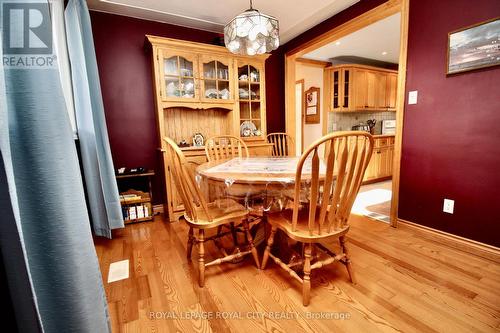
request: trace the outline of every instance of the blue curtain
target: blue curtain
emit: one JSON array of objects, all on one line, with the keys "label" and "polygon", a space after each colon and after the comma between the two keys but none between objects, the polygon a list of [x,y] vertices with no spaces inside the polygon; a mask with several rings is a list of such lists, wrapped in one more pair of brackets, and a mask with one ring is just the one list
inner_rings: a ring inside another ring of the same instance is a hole
[{"label": "blue curtain", "polygon": [[85,0],[69,0],[65,12],[68,49],[71,67],[76,118],[84,177],[87,190],[88,202],[93,228],[96,235],[111,238],[111,230],[124,227],[123,217],[121,209],[108,137],[95,52],[88,8]]},{"label": "blue curtain", "polygon": [[[0,146],[1,152],[0,175],[0,229],[1,249],[19,329],[23,332],[110,332],[106,300],[97,258],[93,244],[76,149],[56,65],[43,67],[1,66],[0,71]],[[46,7],[39,9],[50,13],[46,1],[39,3]],[[10,34],[2,29],[2,40]],[[17,42],[23,44],[22,35]],[[0,0],[1,6],[7,1]],[[1,59],[4,51],[0,50]]]}]

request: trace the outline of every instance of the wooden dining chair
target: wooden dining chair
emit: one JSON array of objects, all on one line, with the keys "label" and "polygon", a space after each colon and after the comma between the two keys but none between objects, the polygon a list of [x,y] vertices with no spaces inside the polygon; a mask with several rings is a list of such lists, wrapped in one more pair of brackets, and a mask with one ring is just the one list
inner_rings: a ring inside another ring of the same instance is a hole
[{"label": "wooden dining chair", "polygon": [[[358,192],[372,153],[374,142],[373,137],[365,132],[355,131],[350,132],[338,132],[327,135],[313,143],[302,155],[297,166],[295,181],[293,208],[267,215],[267,220],[271,226],[271,231],[264,254],[262,262],[262,270],[270,257],[282,268],[298,281],[302,283],[303,305],[308,306],[310,299],[310,277],[311,271],[332,263],[339,261],[346,266],[351,282],[355,284],[355,278],[346,244],[346,235],[349,229],[349,218],[351,209]],[[303,243],[303,257],[298,263],[303,266],[303,277],[299,276],[292,268],[297,266],[297,262],[286,264],[271,253],[271,249],[277,229],[282,230],[287,236],[296,241]],[[338,239],[340,244],[340,254],[335,254],[320,243]],[[320,250],[328,256],[321,261],[317,255],[314,263],[312,257],[313,250]],[[302,186],[307,186],[307,203],[303,203],[300,195],[304,193]],[[329,149],[323,150],[327,153],[322,160],[319,156],[319,148],[326,145]],[[310,169],[310,173],[302,173],[307,163],[306,169]]]},{"label": "wooden dining chair", "polygon": [[248,157],[249,155],[248,148],[244,141],[237,137],[229,135],[222,135],[218,136],[215,136],[208,139],[205,144],[205,150],[208,161],[215,161],[223,159],[228,159],[238,157]]},{"label": "wooden dining chair", "polygon": [[[184,217],[189,227],[189,231],[187,245],[187,258],[191,259],[192,245],[196,242],[198,249],[198,266],[199,276],[198,280],[200,287],[204,287],[205,273],[205,268],[214,265],[220,264],[238,259],[248,254],[252,254],[254,260],[257,266],[260,267],[258,255],[249,229],[248,216],[248,211],[241,205],[235,201],[229,198],[219,199],[212,202],[207,202],[202,192],[195,179],[193,172],[189,168],[185,156],[172,139],[168,138],[163,138],[167,143],[166,153],[167,163],[178,192],[185,208],[185,212]],[[237,250],[235,253],[228,255],[226,251],[222,246],[220,238],[229,233],[221,233],[222,225],[230,225],[236,227],[242,226],[247,243],[248,249],[241,251]],[[205,251],[204,244],[209,240],[213,241],[224,256],[205,264]],[[205,230],[217,228],[216,235],[205,239]]]},{"label": "wooden dining chair", "polygon": [[280,132],[272,133],[267,135],[267,142],[273,144],[272,148],[271,155],[276,157],[291,156],[291,150],[293,146],[293,140],[291,136],[286,133]]}]

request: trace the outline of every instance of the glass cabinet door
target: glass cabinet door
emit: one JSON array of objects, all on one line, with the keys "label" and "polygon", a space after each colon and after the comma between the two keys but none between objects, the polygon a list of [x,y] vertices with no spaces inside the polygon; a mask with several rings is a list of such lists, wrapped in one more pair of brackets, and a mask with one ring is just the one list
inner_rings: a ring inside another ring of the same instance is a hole
[{"label": "glass cabinet door", "polygon": [[346,110],[349,109],[350,105],[350,91],[351,83],[350,81],[351,77],[350,70],[346,69],[345,69],[341,71],[342,75],[342,83],[343,87],[342,96],[343,99],[342,104],[342,108]]},{"label": "glass cabinet door", "polygon": [[162,56],[161,64],[163,68],[164,82],[162,89],[162,95],[164,100],[193,100],[198,98],[198,93],[196,87],[196,78],[197,74],[196,69],[196,56],[192,55],[182,55],[170,54],[164,51],[160,53]]},{"label": "glass cabinet door", "polygon": [[261,96],[261,70],[255,66],[246,64],[242,65],[238,65],[238,91],[240,114],[240,136],[244,138],[260,137],[264,134],[262,128],[262,121],[263,117],[262,113]]},{"label": "glass cabinet door", "polygon": [[352,107],[352,97],[351,99],[352,91],[352,71],[349,69],[338,69],[332,70],[330,75],[331,85],[331,110],[336,112],[345,111],[351,111]]},{"label": "glass cabinet door", "polygon": [[332,110],[339,110],[340,108],[340,70],[336,70],[332,72],[332,95],[333,93],[332,100]]},{"label": "glass cabinet door", "polygon": [[200,72],[201,70],[201,95],[202,99],[219,100],[218,102],[227,102],[234,100],[232,93],[230,83],[232,72],[229,59],[225,64],[224,60],[205,57],[206,58],[202,58]]}]

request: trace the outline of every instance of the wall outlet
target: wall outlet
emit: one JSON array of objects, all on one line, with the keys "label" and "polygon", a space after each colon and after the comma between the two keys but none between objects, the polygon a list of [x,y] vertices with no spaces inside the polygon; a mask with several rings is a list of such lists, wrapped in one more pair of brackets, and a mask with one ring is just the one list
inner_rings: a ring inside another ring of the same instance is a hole
[{"label": "wall outlet", "polygon": [[418,95],[418,91],[409,91],[408,102],[408,104],[417,104]]},{"label": "wall outlet", "polygon": [[454,200],[448,199],[444,199],[443,208],[443,212],[451,214],[453,214],[454,210]]}]

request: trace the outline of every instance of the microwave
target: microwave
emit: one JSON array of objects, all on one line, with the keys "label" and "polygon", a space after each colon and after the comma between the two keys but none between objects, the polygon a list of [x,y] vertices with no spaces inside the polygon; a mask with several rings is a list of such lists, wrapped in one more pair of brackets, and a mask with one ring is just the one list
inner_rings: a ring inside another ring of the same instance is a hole
[{"label": "microwave", "polygon": [[396,120],[382,120],[382,133],[383,135],[390,134],[395,134],[396,132]]}]

